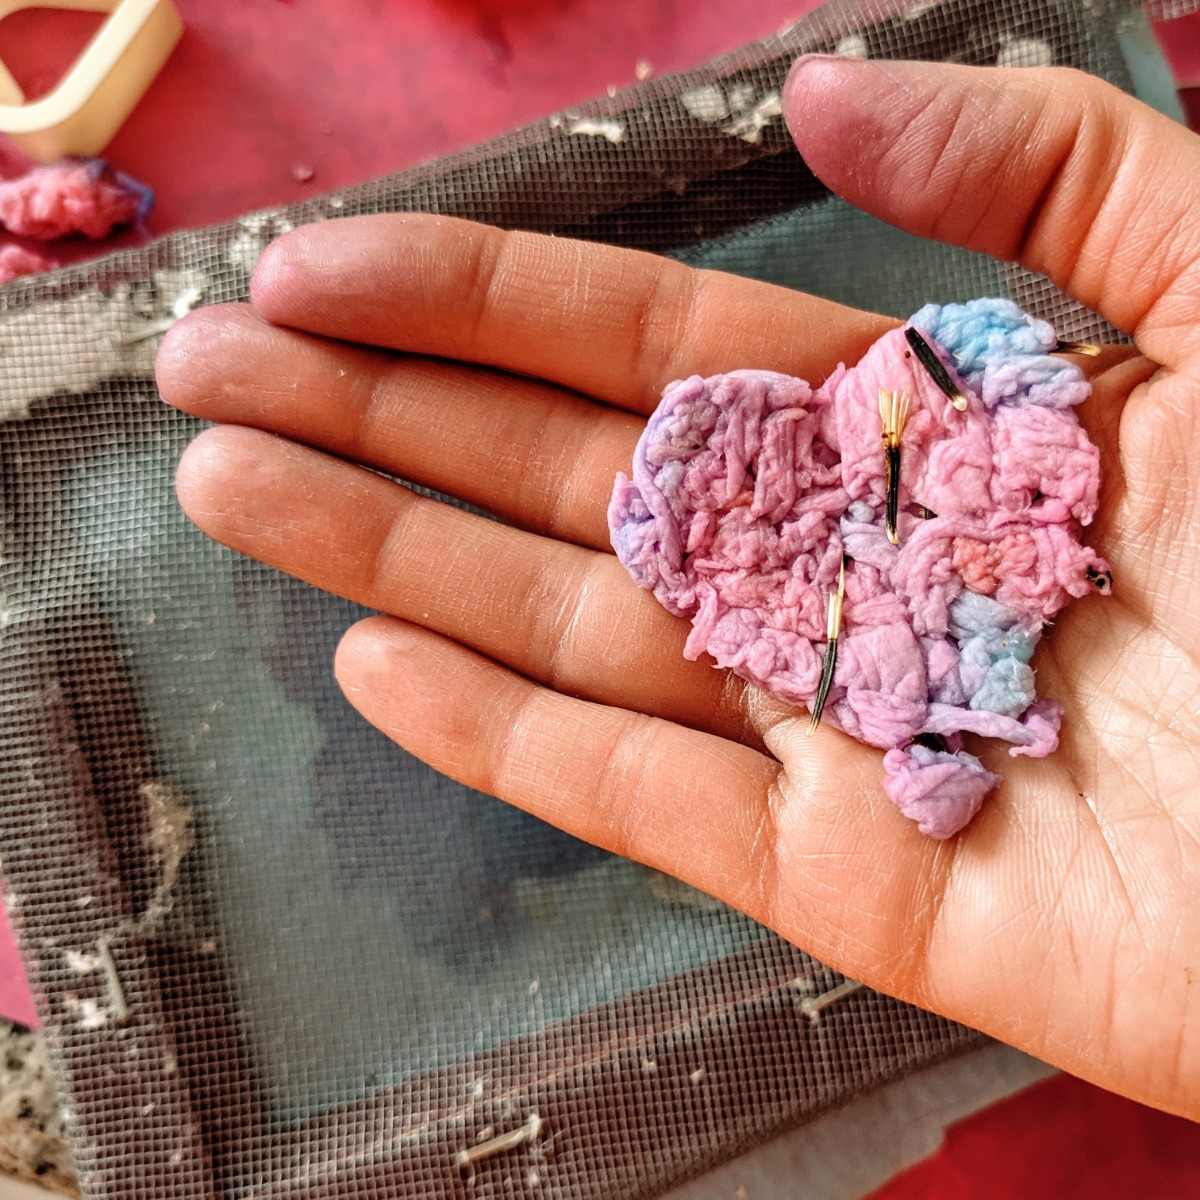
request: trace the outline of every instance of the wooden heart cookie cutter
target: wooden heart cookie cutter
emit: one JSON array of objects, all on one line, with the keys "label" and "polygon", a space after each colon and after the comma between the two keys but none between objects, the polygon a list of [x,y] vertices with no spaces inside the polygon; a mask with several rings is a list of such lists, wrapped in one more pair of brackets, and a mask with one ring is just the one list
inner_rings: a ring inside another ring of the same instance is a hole
[{"label": "wooden heart cookie cutter", "polygon": [[21,151],[37,161],[49,161],[68,155],[93,156],[101,152],[137,104],[182,36],[183,25],[172,0],[0,0],[0,20],[25,8],[80,10],[110,14],[60,82],[48,94],[29,102],[6,66],[0,60],[0,133],[8,134]]}]

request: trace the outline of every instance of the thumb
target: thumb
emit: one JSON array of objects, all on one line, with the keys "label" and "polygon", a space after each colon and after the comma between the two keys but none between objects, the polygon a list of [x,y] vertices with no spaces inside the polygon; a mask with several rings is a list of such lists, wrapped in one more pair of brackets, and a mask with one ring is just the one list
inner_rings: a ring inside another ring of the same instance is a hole
[{"label": "thumb", "polygon": [[818,177],[847,201],[912,233],[967,247],[1039,272],[1135,338],[1144,355],[1174,368],[1200,348],[1200,137],[1098,79],[1067,69],[1005,69],[808,56],[795,63],[785,90],[784,112],[798,149]]}]

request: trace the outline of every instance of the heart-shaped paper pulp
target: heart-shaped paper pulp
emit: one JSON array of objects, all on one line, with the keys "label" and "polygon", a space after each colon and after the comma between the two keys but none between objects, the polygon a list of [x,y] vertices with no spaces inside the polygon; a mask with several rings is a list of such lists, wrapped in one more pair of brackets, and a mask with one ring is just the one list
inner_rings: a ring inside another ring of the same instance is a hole
[{"label": "heart-shaped paper pulp", "polygon": [[[1013,753],[1041,757],[1055,750],[1062,709],[1052,701],[1036,701],[1031,657],[1047,621],[1073,597],[1110,589],[1108,567],[1079,537],[1096,510],[1100,457],[1072,411],[1091,391],[1078,366],[1059,354],[1055,331],[1006,300],[977,300],[965,305],[929,306],[876,342],[856,367],[839,369],[815,391],[801,379],[753,369],[671,383],[638,444],[631,479],[619,475],[609,513],[613,545],[630,574],[672,613],[692,620],[687,657],[709,656],[787,703],[812,707],[831,667],[823,719],[866,743],[885,749],[885,788],[899,807],[933,837],[948,837],[967,823],[999,779],[961,748],[964,732],[1004,739]],[[889,522],[889,475],[896,513]]]}]

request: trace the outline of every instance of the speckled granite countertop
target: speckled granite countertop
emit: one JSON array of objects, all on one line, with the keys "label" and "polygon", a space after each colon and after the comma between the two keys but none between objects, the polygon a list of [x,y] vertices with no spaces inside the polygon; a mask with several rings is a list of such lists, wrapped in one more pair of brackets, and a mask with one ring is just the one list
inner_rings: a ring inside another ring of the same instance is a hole
[{"label": "speckled granite countertop", "polygon": [[0,1020],[0,1172],[70,1197],[78,1196],[76,1176],[69,1149],[63,1135],[59,1101],[41,1035]]}]

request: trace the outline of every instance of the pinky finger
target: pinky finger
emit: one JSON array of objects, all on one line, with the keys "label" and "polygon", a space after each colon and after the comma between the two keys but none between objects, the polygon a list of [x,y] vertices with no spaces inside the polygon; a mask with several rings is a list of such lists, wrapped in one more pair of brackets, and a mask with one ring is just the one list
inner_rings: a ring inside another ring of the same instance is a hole
[{"label": "pinky finger", "polygon": [[739,744],[630,711],[576,699],[542,687],[447,638],[391,617],[373,617],[349,629],[337,654],[337,678],[350,701],[365,718],[414,755],[458,782],[501,798],[581,838],[674,875],[754,915],[765,911],[764,881],[770,878],[770,803],[780,766],[773,759]]}]

